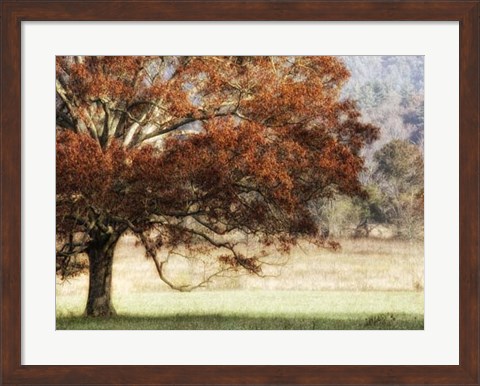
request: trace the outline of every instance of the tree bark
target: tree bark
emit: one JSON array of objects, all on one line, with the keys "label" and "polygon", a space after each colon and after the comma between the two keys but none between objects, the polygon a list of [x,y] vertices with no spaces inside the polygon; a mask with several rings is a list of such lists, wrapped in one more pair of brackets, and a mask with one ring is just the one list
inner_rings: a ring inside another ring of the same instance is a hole
[{"label": "tree bark", "polygon": [[89,287],[87,303],[85,311],[85,316],[106,317],[117,315],[113,306],[111,298],[113,257],[114,251],[118,238],[118,236],[111,235],[110,237],[104,237],[99,240],[94,240],[89,246],[87,252],[89,260]]}]

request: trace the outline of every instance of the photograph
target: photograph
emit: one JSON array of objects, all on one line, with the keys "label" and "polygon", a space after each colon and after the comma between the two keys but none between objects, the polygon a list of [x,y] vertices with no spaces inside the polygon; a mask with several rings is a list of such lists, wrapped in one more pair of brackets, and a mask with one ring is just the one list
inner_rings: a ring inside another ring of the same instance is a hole
[{"label": "photograph", "polygon": [[424,330],[424,55],[350,56],[55,56],[56,267],[55,282],[56,330]]}]

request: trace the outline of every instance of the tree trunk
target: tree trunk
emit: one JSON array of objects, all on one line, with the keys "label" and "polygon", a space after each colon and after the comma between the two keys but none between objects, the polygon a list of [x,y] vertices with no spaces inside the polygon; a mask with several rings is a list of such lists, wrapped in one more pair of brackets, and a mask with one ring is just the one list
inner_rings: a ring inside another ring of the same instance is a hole
[{"label": "tree trunk", "polygon": [[87,303],[85,311],[85,316],[96,316],[107,317],[115,315],[116,313],[111,300],[112,275],[113,257],[114,249],[119,236],[110,235],[110,237],[103,237],[98,240],[93,240],[87,251],[89,262],[89,287]]}]

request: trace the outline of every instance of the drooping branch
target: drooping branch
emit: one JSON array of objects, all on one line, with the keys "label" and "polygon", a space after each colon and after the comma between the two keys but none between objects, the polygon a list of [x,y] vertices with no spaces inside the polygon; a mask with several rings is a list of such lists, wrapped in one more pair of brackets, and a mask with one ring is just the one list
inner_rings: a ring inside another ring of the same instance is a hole
[{"label": "drooping branch", "polygon": [[226,272],[233,270],[231,267],[227,268],[223,268],[211,274],[199,282],[195,284],[183,285],[176,285],[165,276],[164,269],[165,262],[159,262],[157,255],[151,255],[153,260],[158,274],[161,280],[166,284],[172,289],[182,292],[190,292],[198,288],[204,287],[208,284],[212,282],[214,278],[219,277]]}]

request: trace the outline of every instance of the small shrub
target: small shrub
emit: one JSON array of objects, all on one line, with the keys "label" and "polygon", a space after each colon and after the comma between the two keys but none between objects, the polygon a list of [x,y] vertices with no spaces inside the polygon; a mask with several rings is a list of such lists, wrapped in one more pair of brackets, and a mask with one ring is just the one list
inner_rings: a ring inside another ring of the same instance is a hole
[{"label": "small shrub", "polygon": [[396,316],[391,313],[385,313],[383,314],[379,314],[368,317],[365,321],[365,327],[373,327],[377,328],[380,327],[384,327],[392,325],[396,320]]}]

